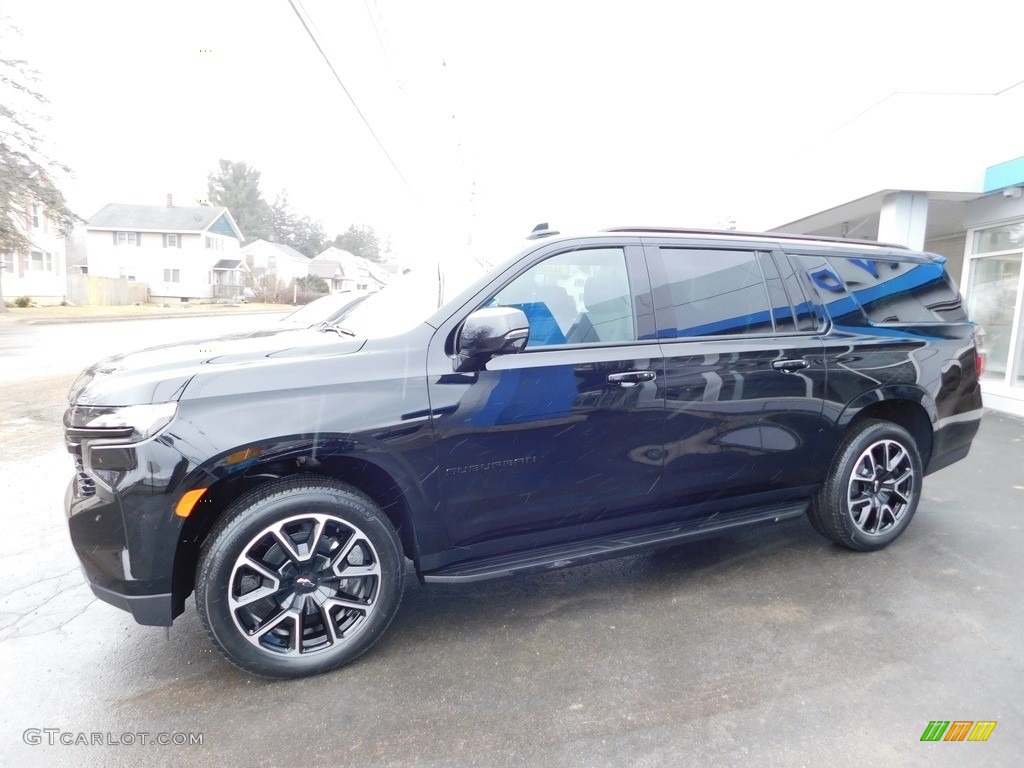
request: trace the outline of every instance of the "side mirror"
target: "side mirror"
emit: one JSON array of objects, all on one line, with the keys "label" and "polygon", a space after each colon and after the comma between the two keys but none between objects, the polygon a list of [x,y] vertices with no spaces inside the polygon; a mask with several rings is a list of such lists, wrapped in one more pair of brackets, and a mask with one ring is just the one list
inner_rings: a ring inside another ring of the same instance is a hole
[{"label": "side mirror", "polygon": [[477,310],[466,318],[457,336],[455,371],[462,372],[482,370],[488,361],[494,356],[520,352],[526,345],[529,335],[529,325],[525,314],[519,308],[505,307],[491,307]]}]

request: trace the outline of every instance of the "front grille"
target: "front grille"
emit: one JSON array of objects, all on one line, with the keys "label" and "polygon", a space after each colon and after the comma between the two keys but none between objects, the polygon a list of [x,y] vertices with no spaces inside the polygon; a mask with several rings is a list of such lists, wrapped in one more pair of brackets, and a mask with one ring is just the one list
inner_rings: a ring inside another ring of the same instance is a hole
[{"label": "front grille", "polygon": [[76,473],[77,495],[81,497],[90,497],[94,495],[96,491],[95,486],[95,481],[84,471],[84,467],[80,445],[73,446],[69,444],[68,448],[72,454],[74,461]]}]

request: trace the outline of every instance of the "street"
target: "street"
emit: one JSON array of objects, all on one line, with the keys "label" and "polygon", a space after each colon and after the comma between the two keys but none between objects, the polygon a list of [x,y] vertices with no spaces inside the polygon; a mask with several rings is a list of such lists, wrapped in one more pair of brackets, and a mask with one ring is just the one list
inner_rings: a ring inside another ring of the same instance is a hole
[{"label": "street", "polygon": [[4,395],[0,401],[0,447],[4,459],[26,458],[61,439],[61,417],[65,408],[68,387],[81,370],[96,361],[114,354],[184,340],[246,331],[271,326],[281,315],[271,313],[231,316],[203,317],[33,325],[25,324],[0,324],[0,386]]},{"label": "street", "polygon": [[[410,568],[400,613],[382,641],[356,663],[328,675],[292,682],[269,682],[235,670],[210,644],[191,603],[169,631],[136,625],[129,615],[92,598],[69,542],[61,501],[73,468],[61,442],[60,418],[68,385],[80,367],[117,349],[238,330],[265,318],[230,317],[29,327],[0,325],[0,495],[6,528],[0,548],[0,765],[59,765],[615,766],[1017,765],[1024,746],[1024,605],[1019,592],[1024,579],[1024,421],[988,411],[969,458],[927,478],[919,511],[905,535],[885,551],[861,555],[832,546],[800,519],[646,554],[527,577],[451,587],[419,585]],[[932,720],[997,721],[988,742],[923,743],[920,736]],[[202,745],[145,745],[140,742],[160,734],[202,734]]]}]

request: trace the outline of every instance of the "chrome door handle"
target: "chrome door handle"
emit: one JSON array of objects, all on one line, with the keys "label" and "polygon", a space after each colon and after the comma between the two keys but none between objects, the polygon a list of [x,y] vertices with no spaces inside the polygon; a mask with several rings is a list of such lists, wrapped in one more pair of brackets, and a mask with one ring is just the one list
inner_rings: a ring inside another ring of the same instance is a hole
[{"label": "chrome door handle", "polygon": [[642,382],[649,381],[653,381],[656,377],[656,372],[648,370],[607,374],[607,379],[608,383],[619,384],[624,387],[630,387]]},{"label": "chrome door handle", "polygon": [[809,367],[809,363],[806,359],[800,358],[794,359],[785,359],[772,361],[771,365],[773,369],[785,372],[791,372]]}]

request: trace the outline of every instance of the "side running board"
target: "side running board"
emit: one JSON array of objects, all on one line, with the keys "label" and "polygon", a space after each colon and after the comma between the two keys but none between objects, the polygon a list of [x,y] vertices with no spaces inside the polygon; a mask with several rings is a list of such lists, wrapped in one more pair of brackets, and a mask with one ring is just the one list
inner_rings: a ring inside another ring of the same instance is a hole
[{"label": "side running board", "polygon": [[805,513],[809,503],[800,502],[792,505],[726,513],[683,523],[676,523],[636,532],[617,533],[587,540],[455,564],[422,574],[423,582],[449,584],[474,582],[577,565],[677,543],[706,536],[730,529],[758,523],[776,522],[797,517]]}]

